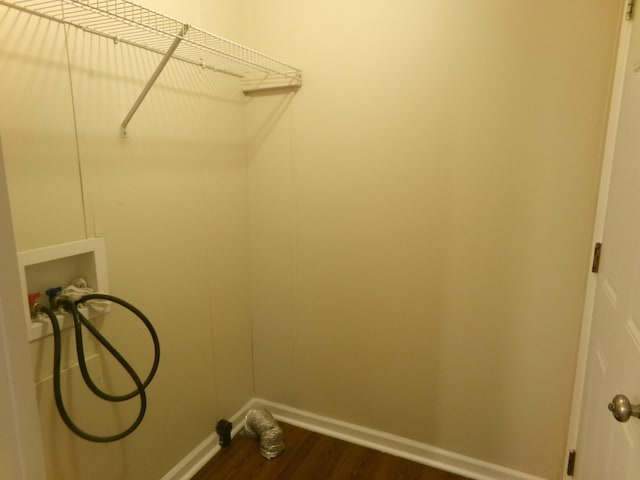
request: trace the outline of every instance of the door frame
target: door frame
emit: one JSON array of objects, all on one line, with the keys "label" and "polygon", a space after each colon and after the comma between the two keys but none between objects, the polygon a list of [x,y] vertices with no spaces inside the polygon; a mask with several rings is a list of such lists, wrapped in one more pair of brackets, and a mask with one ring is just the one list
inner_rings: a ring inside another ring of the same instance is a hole
[{"label": "door frame", "polygon": [[[606,132],[599,190],[596,211],[592,245],[602,241],[609,194],[615,149],[626,69],[626,64],[629,51],[632,28],[632,22],[628,20],[622,15],[612,87]],[[579,431],[589,346],[597,281],[597,273],[589,273],[586,290],[574,385],[566,452],[567,462],[569,453],[576,448]],[[572,479],[565,471],[563,477],[566,480]],[[587,267],[591,269],[591,258]]]},{"label": "door frame", "polygon": [[24,324],[24,314],[15,242],[2,151],[2,145],[0,141],[0,229],[3,233],[0,237],[0,256],[2,267],[0,271],[0,403],[9,407],[1,410],[0,415],[3,432],[3,439],[10,445],[1,445],[13,463],[0,465],[0,477],[5,478],[10,476],[19,480],[46,480],[46,473],[42,437],[31,364],[31,359],[28,340]]}]

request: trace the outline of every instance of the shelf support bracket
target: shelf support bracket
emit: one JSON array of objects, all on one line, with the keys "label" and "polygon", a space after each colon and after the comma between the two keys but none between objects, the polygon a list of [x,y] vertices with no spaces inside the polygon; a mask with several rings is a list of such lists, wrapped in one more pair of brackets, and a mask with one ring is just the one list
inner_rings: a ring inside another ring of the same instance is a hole
[{"label": "shelf support bracket", "polygon": [[124,119],[121,124],[121,137],[128,138],[127,126],[156,81],[173,55],[175,51],[183,39],[190,27],[188,24],[184,24],[182,28],[165,54],[151,77],[148,81],[132,107]]}]

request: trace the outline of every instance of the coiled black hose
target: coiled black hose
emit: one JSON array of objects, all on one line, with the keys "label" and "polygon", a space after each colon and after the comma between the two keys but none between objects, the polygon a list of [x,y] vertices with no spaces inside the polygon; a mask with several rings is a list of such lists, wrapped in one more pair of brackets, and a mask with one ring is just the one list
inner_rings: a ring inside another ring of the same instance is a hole
[{"label": "coiled black hose", "polygon": [[[145,390],[152,380],[158,369],[160,354],[159,339],[152,324],[140,310],[122,299],[110,295],[97,293],[86,295],[75,301],[59,298],[58,303],[71,313],[74,324],[78,362],[83,379],[88,388],[98,397],[111,402],[119,402],[128,400],[136,396],[140,396],[140,408],[136,419],[128,428],[121,432],[113,435],[103,436],[94,435],[82,430],[73,422],[65,408],[60,385],[61,357],[61,333],[57,318],[50,308],[40,306],[39,310],[47,315],[51,321],[52,325],[54,341],[54,353],[53,378],[55,403],[61,418],[70,430],[82,438],[92,442],[105,443],[116,441],[126,437],[138,428],[144,417],[147,403]],[[133,368],[113,346],[79,311],[77,306],[87,301],[95,299],[108,300],[129,310],[141,320],[149,332],[154,345],[154,361],[147,377],[143,382]],[[86,327],[89,331],[121,365],[133,381],[136,388],[132,391],[123,395],[111,395],[101,390],[92,379],[86,364],[82,335],[82,326]]]}]

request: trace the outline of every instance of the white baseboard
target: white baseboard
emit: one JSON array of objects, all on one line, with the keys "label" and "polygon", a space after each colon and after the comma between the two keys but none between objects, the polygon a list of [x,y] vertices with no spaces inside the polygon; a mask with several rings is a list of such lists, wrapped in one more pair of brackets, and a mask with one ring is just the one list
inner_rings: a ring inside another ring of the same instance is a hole
[{"label": "white baseboard", "polygon": [[[169,472],[163,476],[161,480],[190,480],[221,448],[219,444],[219,439],[217,434],[213,433],[204,440],[173,468]],[[252,399],[237,412],[228,419],[233,425],[231,436],[234,437],[243,427],[243,420],[246,413],[255,404],[255,400]]]},{"label": "white baseboard", "polygon": [[[262,399],[252,399],[229,419],[233,424],[232,437],[242,429],[242,420],[249,409],[257,407],[266,407],[277,420],[312,431],[360,445],[429,466],[476,480],[546,480],[539,477],[451,452],[402,437],[333,419]],[[219,451],[218,436],[214,433],[206,439],[160,480],[189,480]]]},{"label": "white baseboard", "polygon": [[269,409],[276,419],[302,428],[380,451],[452,473],[478,480],[546,480],[535,476],[451,452],[398,436],[325,417],[262,399],[255,399],[254,406],[261,406]]}]

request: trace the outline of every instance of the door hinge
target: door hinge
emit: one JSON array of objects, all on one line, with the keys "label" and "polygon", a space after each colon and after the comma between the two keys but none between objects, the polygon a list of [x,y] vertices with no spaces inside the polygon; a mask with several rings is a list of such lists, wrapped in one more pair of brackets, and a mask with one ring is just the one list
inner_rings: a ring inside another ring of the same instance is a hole
[{"label": "door hinge", "polygon": [[601,255],[602,243],[598,242],[595,244],[593,256],[592,269],[591,271],[594,273],[598,273],[599,269],[600,259]]},{"label": "door hinge", "polygon": [[625,17],[627,21],[629,21],[633,20],[635,3],[635,0],[628,0],[627,4],[626,9]]},{"label": "door hinge", "polygon": [[567,470],[567,475],[570,476],[574,476],[575,461],[576,457],[576,451],[572,449],[569,453],[568,459]]}]

